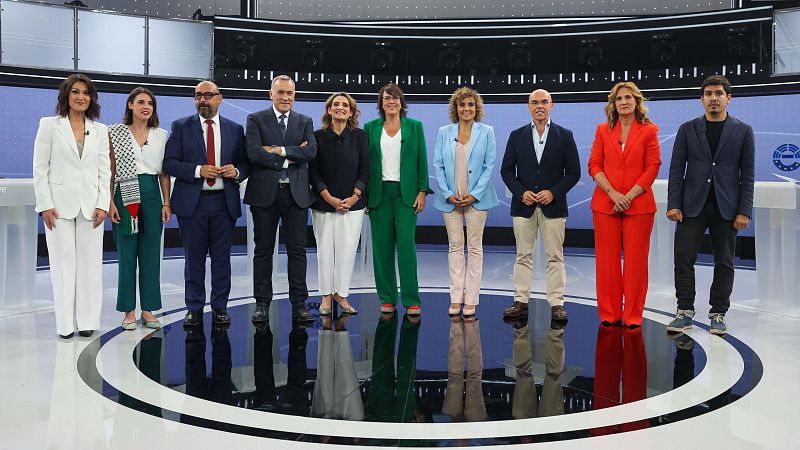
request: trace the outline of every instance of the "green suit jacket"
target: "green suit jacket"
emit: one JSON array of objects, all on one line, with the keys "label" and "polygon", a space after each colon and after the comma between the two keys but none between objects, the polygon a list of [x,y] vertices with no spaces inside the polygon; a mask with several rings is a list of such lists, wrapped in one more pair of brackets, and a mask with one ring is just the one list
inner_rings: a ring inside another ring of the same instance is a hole
[{"label": "green suit jacket", "polygon": [[[401,116],[400,186],[402,202],[412,208],[418,192],[432,193],[429,187],[428,172],[428,165],[425,138],[421,121]],[[364,128],[369,140],[370,156],[370,177],[367,191],[369,208],[375,208],[380,205],[382,197],[382,154],[380,146],[381,135],[384,122],[383,117],[365,123]]]}]

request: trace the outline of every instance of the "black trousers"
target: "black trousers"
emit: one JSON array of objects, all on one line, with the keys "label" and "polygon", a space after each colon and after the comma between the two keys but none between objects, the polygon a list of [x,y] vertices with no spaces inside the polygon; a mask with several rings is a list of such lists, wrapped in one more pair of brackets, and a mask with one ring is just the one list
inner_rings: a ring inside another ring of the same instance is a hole
[{"label": "black trousers", "polygon": [[287,268],[290,300],[293,306],[304,303],[308,296],[306,280],[306,253],[308,214],[308,208],[302,208],[296,204],[287,185],[277,191],[273,204],[269,208],[251,207],[251,212],[253,216],[255,249],[254,249],[253,272],[254,297],[257,303],[267,304],[272,300],[273,294],[272,276],[273,270],[273,254],[276,243],[276,232],[279,221],[282,223],[281,232],[287,251]]},{"label": "black trousers", "polygon": [[733,220],[727,220],[722,217],[716,203],[707,203],[699,215],[695,217],[684,217],[683,221],[678,223],[676,228],[674,250],[674,272],[676,295],[678,303],[678,309],[694,310],[694,303],[696,294],[694,265],[697,259],[697,254],[705,232],[708,228],[710,234],[714,259],[714,273],[710,293],[711,313],[726,313],[730,305],[730,295],[732,291],[734,279],[734,268],[733,263],[737,231],[733,225]]}]

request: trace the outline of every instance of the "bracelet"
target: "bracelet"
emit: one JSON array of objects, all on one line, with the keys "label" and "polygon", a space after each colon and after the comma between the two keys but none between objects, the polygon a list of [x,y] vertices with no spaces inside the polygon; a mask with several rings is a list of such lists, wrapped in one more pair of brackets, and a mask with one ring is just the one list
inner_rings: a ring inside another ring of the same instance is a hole
[{"label": "bracelet", "polygon": [[361,197],[361,193],[357,192],[358,191],[354,191],[353,194],[353,196],[355,196],[359,198],[360,199]]},{"label": "bracelet", "polygon": [[171,209],[171,206],[169,205],[163,205],[163,207],[166,207]]}]

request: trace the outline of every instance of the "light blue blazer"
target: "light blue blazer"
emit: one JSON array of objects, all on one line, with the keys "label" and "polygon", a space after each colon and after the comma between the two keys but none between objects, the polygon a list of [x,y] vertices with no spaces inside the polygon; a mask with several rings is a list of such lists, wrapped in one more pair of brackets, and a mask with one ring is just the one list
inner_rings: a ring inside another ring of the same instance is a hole
[{"label": "light blue blazer", "polygon": [[[492,179],[496,156],[496,143],[493,127],[473,121],[468,151],[468,192],[478,200],[472,206],[478,210],[487,210],[498,206],[499,202]],[[458,123],[442,126],[438,132],[433,163],[436,180],[439,188],[435,194],[435,207],[444,213],[454,211],[455,206],[446,200],[456,192],[454,169],[456,143],[458,136]]]}]

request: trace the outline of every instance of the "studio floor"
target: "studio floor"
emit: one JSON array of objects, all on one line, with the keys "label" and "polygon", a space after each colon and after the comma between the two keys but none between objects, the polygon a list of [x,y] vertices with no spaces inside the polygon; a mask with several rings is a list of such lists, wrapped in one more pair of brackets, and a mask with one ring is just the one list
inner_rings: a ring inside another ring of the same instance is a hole
[{"label": "studio floor", "polygon": [[[234,256],[229,329],[216,329],[207,314],[203,330],[183,330],[183,259],[164,260],[162,330],[121,331],[122,314],[115,312],[116,264],[105,263],[103,328],[91,338],[58,339],[55,330],[48,271],[37,273],[37,310],[0,315],[0,449],[283,448],[411,447],[532,446],[547,448],[689,448],[772,449],[795,448],[800,437],[794,416],[800,397],[800,315],[761,308],[753,268],[738,268],[728,323],[730,333],[723,338],[708,334],[707,303],[712,267],[697,265],[697,324],[684,335],[668,336],[665,326],[675,311],[671,287],[651,285],[642,328],[602,327],[596,313],[593,256],[568,252],[567,310],[571,318],[566,325],[550,321],[541,275],[535,274],[529,319],[503,322],[502,310],[514,300],[511,276],[514,254],[503,250],[485,253],[481,300],[476,318],[450,317],[446,251],[434,249],[418,252],[423,315],[418,319],[407,317],[402,305],[395,314],[381,314],[369,267],[357,264],[350,300],[360,313],[353,317],[319,318],[307,325],[292,323],[285,273],[275,274],[276,295],[268,324],[256,328],[250,321],[253,304],[247,256]],[[316,290],[316,257],[308,253],[309,290]],[[312,291],[308,307],[315,311],[320,297]],[[285,255],[279,255],[279,267],[285,267]]]}]

